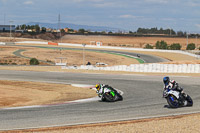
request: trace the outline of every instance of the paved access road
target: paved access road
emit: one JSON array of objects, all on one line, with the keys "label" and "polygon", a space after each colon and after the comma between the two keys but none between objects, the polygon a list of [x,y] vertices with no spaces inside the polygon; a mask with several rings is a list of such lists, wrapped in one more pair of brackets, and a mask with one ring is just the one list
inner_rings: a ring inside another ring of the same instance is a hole
[{"label": "paved access road", "polygon": [[162,79],[164,77],[158,76],[136,75],[96,74],[84,74],[72,73],[50,72],[40,72],[18,71],[12,71],[0,70],[0,80],[15,80],[30,81],[47,82],[67,84],[89,84],[93,85],[97,83],[103,83],[108,84],[124,92],[123,96],[124,100],[119,102],[111,103],[96,101],[92,101],[84,103],[63,104],[44,107],[31,108],[13,109],[0,109],[0,130],[20,129],[46,127],[59,126],[92,123],[113,121],[126,120],[137,119],[141,118],[161,116],[178,114],[185,113],[191,113],[200,111],[200,77],[173,77],[184,89],[194,100],[194,106],[175,109],[171,109],[164,106],[167,105],[166,100],[162,98],[162,86],[163,88]]}]

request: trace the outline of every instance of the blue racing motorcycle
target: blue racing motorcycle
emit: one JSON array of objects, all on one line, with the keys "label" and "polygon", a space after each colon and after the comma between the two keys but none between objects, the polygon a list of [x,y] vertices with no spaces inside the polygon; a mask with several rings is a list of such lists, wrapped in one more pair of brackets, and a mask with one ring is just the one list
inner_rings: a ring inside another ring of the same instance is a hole
[{"label": "blue racing motorcycle", "polygon": [[190,96],[185,94],[186,93],[181,93],[175,90],[169,89],[169,88],[163,91],[163,97],[166,98],[166,99],[168,103],[171,108],[176,108],[186,106],[193,106],[193,101],[191,97]]}]

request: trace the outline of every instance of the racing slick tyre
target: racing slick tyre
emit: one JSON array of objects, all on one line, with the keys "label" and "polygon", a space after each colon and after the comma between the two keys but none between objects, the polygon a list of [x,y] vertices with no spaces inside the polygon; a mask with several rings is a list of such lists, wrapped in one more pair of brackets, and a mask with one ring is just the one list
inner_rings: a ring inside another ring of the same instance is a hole
[{"label": "racing slick tyre", "polygon": [[123,97],[118,93],[116,93],[117,99],[118,101],[122,101],[123,99]]},{"label": "racing slick tyre", "polygon": [[192,99],[188,94],[186,98],[187,102],[187,106],[193,106],[193,100]]},{"label": "racing slick tyre", "polygon": [[103,96],[106,100],[104,101],[110,102],[114,102],[115,101],[115,97],[114,97],[108,92],[106,93],[104,93]]},{"label": "racing slick tyre", "polygon": [[170,95],[166,98],[168,103],[171,108],[178,108],[180,105],[178,100],[175,96],[171,95]]}]

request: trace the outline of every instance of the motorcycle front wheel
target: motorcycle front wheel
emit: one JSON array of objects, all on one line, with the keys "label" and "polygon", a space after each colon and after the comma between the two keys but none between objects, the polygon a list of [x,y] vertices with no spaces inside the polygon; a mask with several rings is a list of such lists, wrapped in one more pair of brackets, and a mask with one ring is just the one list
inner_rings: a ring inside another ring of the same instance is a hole
[{"label": "motorcycle front wheel", "polygon": [[166,98],[168,103],[171,108],[178,108],[180,105],[178,100],[175,96],[171,95],[170,95]]}]

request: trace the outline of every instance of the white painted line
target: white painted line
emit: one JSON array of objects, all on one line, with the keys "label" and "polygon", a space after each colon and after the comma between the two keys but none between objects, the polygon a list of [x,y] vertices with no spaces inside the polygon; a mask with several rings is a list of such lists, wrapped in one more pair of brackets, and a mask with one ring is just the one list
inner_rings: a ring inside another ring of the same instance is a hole
[{"label": "white painted line", "polygon": [[1,110],[9,110],[22,109],[32,108],[36,108],[43,107],[42,105],[37,105],[33,106],[28,106],[14,107],[4,108],[0,109]]},{"label": "white painted line", "polygon": [[95,86],[96,85],[92,85],[82,84],[71,84],[72,86],[77,87],[87,88],[91,88]]},{"label": "white painted line", "polygon": [[86,99],[82,99],[73,101],[65,102],[68,103],[85,103],[86,102],[97,101],[101,99],[97,96],[97,97]]}]

